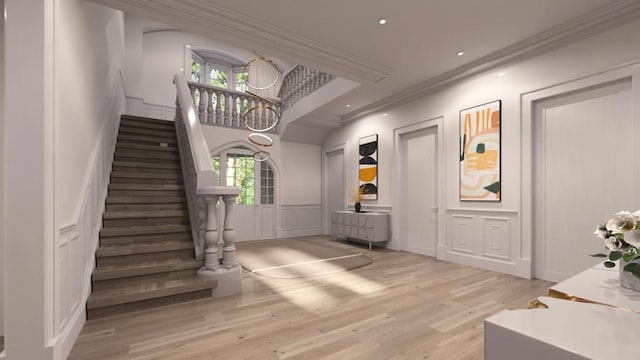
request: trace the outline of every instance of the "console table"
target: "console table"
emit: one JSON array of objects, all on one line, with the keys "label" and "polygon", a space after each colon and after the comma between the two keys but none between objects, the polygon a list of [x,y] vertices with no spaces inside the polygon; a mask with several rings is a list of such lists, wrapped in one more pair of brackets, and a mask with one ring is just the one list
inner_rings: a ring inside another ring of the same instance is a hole
[{"label": "console table", "polygon": [[368,242],[370,251],[372,248],[372,244],[375,243],[387,242],[389,240],[390,218],[389,214],[384,212],[374,212],[358,213],[350,211],[334,211],[331,215],[331,231],[334,237],[340,236],[349,239],[358,239]]},{"label": "console table", "polygon": [[485,319],[485,360],[517,359],[521,360],[548,359],[617,359],[637,359],[640,352],[640,342],[636,341],[637,331],[640,327],[640,293],[619,286],[619,268],[607,269],[601,265],[597,265],[551,287],[547,297],[538,297],[536,309],[506,310]]}]

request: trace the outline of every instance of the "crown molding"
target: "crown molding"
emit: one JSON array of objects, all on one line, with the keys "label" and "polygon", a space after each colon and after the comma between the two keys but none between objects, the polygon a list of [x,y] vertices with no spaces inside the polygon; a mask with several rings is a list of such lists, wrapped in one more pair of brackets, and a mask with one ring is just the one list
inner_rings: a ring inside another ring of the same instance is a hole
[{"label": "crown molding", "polygon": [[210,37],[214,34],[216,39],[237,44],[249,49],[286,58],[292,62],[306,65],[318,70],[359,82],[377,82],[390,75],[392,70],[385,66],[340,50],[328,45],[246,15],[230,10],[222,6],[202,0],[93,0],[91,1],[129,13],[148,18]]},{"label": "crown molding", "polygon": [[511,63],[538,55],[561,47],[639,18],[640,14],[640,0],[622,0],[600,8],[574,19],[525,39],[430,79],[400,92],[390,97],[363,107],[344,115],[342,119],[342,123],[347,123],[379,111],[405,104],[453,85],[477,74]]}]

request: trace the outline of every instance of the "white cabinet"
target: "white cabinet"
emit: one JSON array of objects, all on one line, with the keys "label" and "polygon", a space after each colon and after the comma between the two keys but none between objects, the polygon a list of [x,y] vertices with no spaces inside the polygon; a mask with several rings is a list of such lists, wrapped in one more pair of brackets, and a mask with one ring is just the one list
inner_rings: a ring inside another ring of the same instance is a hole
[{"label": "white cabinet", "polygon": [[357,213],[349,211],[334,211],[331,215],[331,231],[334,236],[362,240],[369,243],[369,249],[371,249],[373,243],[387,242],[389,240],[390,218],[388,213],[380,212]]}]

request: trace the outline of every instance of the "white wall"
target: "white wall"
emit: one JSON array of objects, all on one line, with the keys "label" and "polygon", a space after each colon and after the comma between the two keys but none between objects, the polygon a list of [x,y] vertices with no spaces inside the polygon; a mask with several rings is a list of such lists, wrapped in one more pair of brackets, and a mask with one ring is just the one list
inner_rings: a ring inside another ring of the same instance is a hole
[{"label": "white wall", "polygon": [[311,145],[299,143],[286,142],[282,142],[282,149],[281,153],[282,161],[282,205],[321,204],[321,147],[318,145]]},{"label": "white wall", "polygon": [[[4,216],[5,212],[4,185],[4,110],[4,92],[5,84],[4,73],[5,69],[4,52],[4,39],[5,35],[4,26],[4,16],[0,16],[0,336],[4,336],[4,307],[5,303],[4,298],[4,278],[6,274],[4,256],[4,238],[5,220]],[[0,9],[4,14],[4,0],[0,0]]]},{"label": "white wall", "polygon": [[[527,60],[484,73],[443,90],[399,107],[383,110],[389,115],[385,118],[381,112],[355,121],[332,133],[323,144],[325,148],[346,142],[347,146],[348,180],[347,188],[353,188],[357,182],[357,150],[358,138],[375,133],[379,134],[379,199],[372,204],[380,206],[393,206],[394,195],[393,180],[393,130],[405,126],[441,116],[444,117],[445,172],[446,180],[446,242],[448,247],[445,259],[506,272],[523,275],[518,268],[530,262],[521,246],[520,222],[521,200],[521,96],[533,91],[598,73],[631,62],[640,61],[640,21],[636,21]],[[461,203],[458,198],[459,168],[458,155],[459,133],[458,117],[460,110],[499,99],[502,99],[502,201],[498,203]],[[452,244],[459,240],[454,236],[465,236],[455,226],[471,227],[480,230],[465,240],[482,241],[482,230],[488,221],[503,224],[502,232],[508,239],[510,257],[509,261],[499,261],[487,258],[478,252],[464,253],[451,251]],[[500,72],[504,72],[504,76],[496,76]]]},{"label": "white wall", "polygon": [[78,189],[84,189],[88,181],[99,141],[106,126],[112,119],[111,114],[113,97],[122,92],[121,72],[124,68],[124,48],[123,19],[122,13],[113,11],[101,6],[81,1],[60,1],[59,18],[56,22],[56,75],[56,116],[57,120],[56,133],[56,180],[57,192],[56,211],[58,224],[71,224],[77,220],[84,193]]}]

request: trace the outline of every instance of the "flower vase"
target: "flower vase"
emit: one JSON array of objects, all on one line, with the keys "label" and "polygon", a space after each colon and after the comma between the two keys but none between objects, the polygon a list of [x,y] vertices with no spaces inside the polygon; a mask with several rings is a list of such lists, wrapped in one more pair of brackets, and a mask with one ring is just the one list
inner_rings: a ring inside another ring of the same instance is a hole
[{"label": "flower vase", "polygon": [[625,288],[640,292],[640,278],[636,277],[633,273],[623,270],[625,266],[630,263],[640,263],[640,259],[631,261],[632,262],[626,262],[622,259],[620,259],[620,285]]},{"label": "flower vase", "polygon": [[361,211],[361,204],[360,202],[356,202],[354,205],[355,211],[356,213],[360,213]]}]

